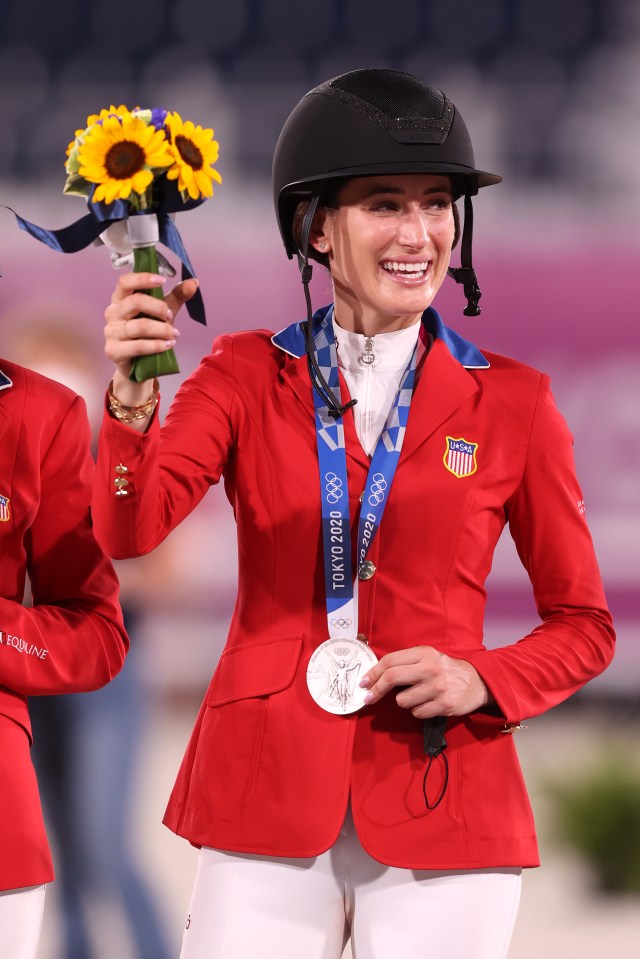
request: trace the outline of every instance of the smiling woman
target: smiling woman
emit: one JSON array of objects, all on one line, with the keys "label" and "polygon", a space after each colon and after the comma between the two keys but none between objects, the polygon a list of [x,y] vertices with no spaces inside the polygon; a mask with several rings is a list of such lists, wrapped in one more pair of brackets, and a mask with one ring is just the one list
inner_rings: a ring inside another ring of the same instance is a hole
[{"label": "smiling woman", "polygon": [[[263,329],[221,337],[177,394],[161,429],[147,386],[128,380],[133,358],[174,341],[174,314],[194,290],[190,282],[179,284],[162,301],[146,294],[162,281],[150,273],[121,276],[105,314],[106,353],[116,364],[101,435],[94,512],[97,534],[115,557],[150,552],[222,477],[238,523],[239,592],[229,636],[199,716],[166,812],[165,823],[202,850],[183,939],[182,959],[241,959],[259,952],[263,959],[338,959],[349,935],[359,959],[425,959],[425,928],[430,952],[439,959],[505,959],[517,909],[522,869],[539,864],[532,813],[510,733],[571,694],[604,669],[612,655],[614,637],[575,475],[571,437],[553,402],[547,376],[513,360],[480,350],[446,326],[432,305],[447,275],[463,285],[469,315],[478,315],[480,292],[472,261],[472,196],[501,177],[477,169],[466,125],[448,96],[415,77],[381,68],[348,72],[313,89],[295,106],[278,139],[273,166],[274,203],[285,250],[299,262],[308,315],[275,334]],[[483,643],[485,585],[496,545],[507,523],[533,586],[541,621],[505,648],[487,650]],[[309,291],[312,258],[330,270],[333,301],[313,312]],[[458,232],[455,200],[465,198],[460,267],[449,267]]]},{"label": "smiling woman", "polygon": [[356,178],[348,181],[338,193],[336,210],[319,210],[314,218],[310,241],[315,248],[327,254],[333,283],[335,320],[342,328],[370,336],[393,331],[419,322],[421,315],[431,304],[447,274],[455,232],[451,186],[448,178],[415,173],[395,176]]}]

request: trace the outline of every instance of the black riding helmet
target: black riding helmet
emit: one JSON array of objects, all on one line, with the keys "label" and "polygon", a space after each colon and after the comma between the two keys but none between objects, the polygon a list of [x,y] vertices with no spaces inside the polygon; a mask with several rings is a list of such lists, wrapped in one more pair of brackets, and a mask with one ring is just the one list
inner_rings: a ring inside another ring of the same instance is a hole
[{"label": "black riding helmet", "polygon": [[[502,177],[476,169],[470,137],[460,113],[443,92],[424,83],[413,75],[384,68],[368,68],[349,72],[325,82],[308,92],[295,107],[285,123],[275,149],[272,174],[274,201],[279,227],[288,257],[297,255],[310,313],[308,285],[311,275],[308,259],[308,240],[312,220],[321,198],[338,178],[405,173],[443,173],[451,178],[455,198],[464,196],[464,222],[461,251],[461,268],[449,268],[449,274],[463,286],[467,300],[466,315],[478,315],[480,294],[471,256],[473,217],[471,197],[482,187],[501,182]],[[296,210],[301,200],[311,201],[302,224],[300,246],[294,240],[293,223]],[[307,322],[308,349],[311,345],[310,326]]]}]

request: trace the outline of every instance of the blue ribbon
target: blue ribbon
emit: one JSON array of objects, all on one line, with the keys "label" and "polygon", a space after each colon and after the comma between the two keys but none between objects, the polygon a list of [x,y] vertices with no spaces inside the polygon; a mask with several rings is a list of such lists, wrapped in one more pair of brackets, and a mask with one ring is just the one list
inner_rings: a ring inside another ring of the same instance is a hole
[{"label": "blue ribbon", "polygon": [[[354,597],[351,551],[350,521],[344,430],[342,422],[328,416],[327,407],[315,389],[314,398],[322,506],[322,522],[327,613],[329,619]],[[416,344],[401,381],[383,430],[375,447],[368,473],[358,527],[357,570],[361,568],[382,520],[403,444],[415,378],[417,351]],[[329,386],[339,402],[340,396],[337,357],[332,321],[333,307],[323,315],[324,311],[317,312],[313,320],[321,322],[313,335],[318,363]]]},{"label": "blue ribbon", "polygon": [[[9,207],[4,207],[13,213],[20,228],[53,250],[64,253],[74,253],[86,248],[111,224],[134,215],[145,215],[145,211],[132,211],[129,201],[117,200],[109,204],[92,201],[95,186],[87,202],[89,213],[69,226],[56,230],[45,229],[21,217]],[[154,204],[148,213],[155,213],[158,218],[160,241],[181,260],[181,280],[193,278],[195,274],[178,230],[171,217],[172,213],[193,209],[202,203],[205,199],[183,201],[175,182],[161,176],[154,183]],[[199,287],[195,294],[186,304],[189,315],[199,323],[206,324],[205,307]]]}]

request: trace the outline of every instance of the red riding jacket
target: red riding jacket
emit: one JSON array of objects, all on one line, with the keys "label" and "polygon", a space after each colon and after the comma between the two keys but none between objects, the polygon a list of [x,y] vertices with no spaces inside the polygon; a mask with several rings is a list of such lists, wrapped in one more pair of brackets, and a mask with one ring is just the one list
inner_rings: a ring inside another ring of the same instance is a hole
[{"label": "red riding jacket", "polygon": [[[105,415],[94,499],[97,535],[115,557],[133,556],[152,550],[222,476],[238,527],[239,588],[228,640],[200,712],[165,816],[166,825],[195,844],[278,856],[309,857],[328,849],[337,837],[350,796],[361,844],[379,861],[402,867],[441,869],[536,865],[538,858],[533,819],[510,729],[560,702],[605,668],[612,655],[614,638],[574,469],[571,435],[553,403],[547,376],[512,360],[479,351],[446,328],[432,309],[422,319],[434,337],[414,392],[404,444],[382,524],[369,555],[378,571],[359,587],[359,627],[378,656],[405,646],[428,645],[474,664],[489,688],[502,716],[481,713],[448,719],[446,735],[450,775],[445,797],[437,809],[426,810],[421,788],[425,764],[421,724],[389,695],[378,704],[346,717],[326,713],[310,697],[305,680],[307,662],[326,634],[318,467],[312,394],[301,332],[296,325],[273,338],[265,331],[223,336],[178,393],[161,431],[155,421],[143,436]],[[529,634],[507,648],[488,650],[483,646],[484,585],[497,541],[507,523],[531,580],[541,621]],[[352,521],[355,525],[370,461],[358,443],[351,413],[344,417]],[[450,437],[475,446],[475,470],[457,470],[448,455]],[[114,496],[116,477],[127,477],[126,495]]]},{"label": "red riding jacket", "polygon": [[[105,684],[121,669],[128,644],[118,601],[118,583],[110,561],[95,541],[90,518],[90,499],[93,465],[89,451],[90,437],[84,402],[62,385],[0,359],[0,755],[0,891],[39,884],[53,879],[51,858],[44,829],[37,786],[29,752],[31,734],[28,710],[28,696],[93,690]],[[31,585],[32,605],[22,605],[27,579]]]}]

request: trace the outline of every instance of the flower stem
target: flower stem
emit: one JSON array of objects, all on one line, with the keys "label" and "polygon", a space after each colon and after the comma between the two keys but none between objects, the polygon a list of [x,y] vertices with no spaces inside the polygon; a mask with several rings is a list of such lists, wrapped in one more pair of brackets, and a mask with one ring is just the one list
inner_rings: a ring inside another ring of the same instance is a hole
[{"label": "flower stem", "polygon": [[[162,353],[138,357],[133,361],[129,379],[135,382],[141,382],[156,377],[179,372],[179,367],[175,353],[172,348]],[[158,261],[155,245],[139,247],[133,247],[133,266],[134,272],[145,272],[158,273]],[[162,290],[158,287],[143,291],[149,295],[163,299]]]}]

